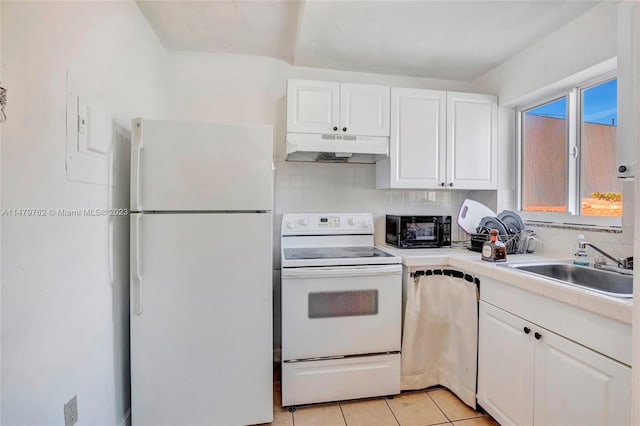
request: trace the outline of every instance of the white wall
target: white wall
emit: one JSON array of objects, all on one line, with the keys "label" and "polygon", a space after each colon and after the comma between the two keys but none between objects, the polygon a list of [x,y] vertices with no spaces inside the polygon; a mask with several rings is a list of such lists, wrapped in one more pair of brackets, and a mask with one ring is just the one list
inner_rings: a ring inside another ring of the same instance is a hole
[{"label": "white wall", "polygon": [[617,2],[603,2],[512,57],[473,82],[474,87],[499,94],[501,104],[509,103],[515,99],[556,82],[594,65],[616,56],[617,28]]},{"label": "white wall", "polygon": [[[337,81],[447,90],[473,91],[469,83],[451,81],[296,67],[280,60],[263,57],[224,54],[172,53],[169,58],[169,72],[173,80],[170,85],[168,112],[173,119],[183,120],[270,124],[274,126],[275,192],[274,257],[274,332],[275,346],[279,346],[279,311],[280,226],[283,212],[372,212],[375,216],[376,242],[384,242],[384,214],[389,213],[422,214],[449,214],[456,217],[462,199],[470,196],[495,207],[495,191],[423,191],[375,190],[375,165],[285,162],[286,104],[286,80],[290,78]],[[454,223],[453,239],[463,238]]]},{"label": "white wall", "polygon": [[[2,135],[2,208],[83,208],[128,207],[128,131],[132,116],[162,117],[165,106],[165,52],[134,2],[22,2],[2,1],[2,77],[9,90],[8,121],[0,125]],[[129,406],[128,329],[128,218],[62,217],[6,217],[2,219],[1,391],[2,425],[63,425],[63,403],[77,393],[80,425],[117,425],[123,422]],[[83,82],[87,91],[116,117],[122,136],[113,154],[122,167],[116,168],[120,186],[110,187],[67,181],[65,171],[65,131],[66,91],[65,74],[68,69]],[[115,239],[109,251],[110,232]]]},{"label": "white wall", "polygon": [[[281,60],[271,58],[242,55],[189,53],[170,53],[169,72],[173,80],[169,88],[168,114],[171,118],[181,120],[271,124],[274,128],[274,159],[276,163],[276,187],[275,266],[279,269],[279,239],[281,214],[285,212],[354,211],[370,211],[376,215],[376,237],[380,243],[384,238],[383,214],[390,213],[456,214],[461,200],[470,196],[495,208],[496,198],[495,191],[423,191],[375,190],[375,165],[334,164],[285,162],[286,106],[286,80],[290,78],[363,83],[440,90],[473,91],[483,93],[492,93],[481,88],[474,88],[467,82],[352,72],[293,66]],[[465,237],[455,232],[454,239]]]},{"label": "white wall", "polygon": [[[293,78],[391,85],[391,86],[472,91],[470,83],[462,82],[296,67],[277,59],[242,55],[187,53],[171,53],[169,59],[169,72],[173,79],[170,85],[168,113],[173,119],[181,120],[271,124],[274,128],[274,158],[276,162],[276,194],[275,259],[279,258],[279,239],[281,214],[285,212],[334,211],[370,211],[375,212],[378,238],[383,234],[382,215],[387,212],[426,213],[443,213],[456,214],[461,200],[469,193],[456,191],[375,191],[375,165],[305,163],[285,162],[286,104],[286,79]],[[482,198],[483,194],[479,191],[475,195]]]},{"label": "white wall", "polygon": [[[603,2],[532,45],[474,81],[473,86],[476,90],[495,93],[499,96],[500,110],[499,131],[500,159],[499,190],[497,203],[499,210],[515,204],[516,186],[516,148],[515,115],[513,103],[526,98],[532,93],[541,91],[553,84],[613,57],[617,55],[617,2]],[[583,233],[589,240],[619,256],[630,256],[632,252],[633,186],[626,183],[624,192],[625,202],[622,234],[591,232],[553,228],[531,227],[539,233],[543,242],[541,250],[544,254],[567,258],[572,255],[573,244],[578,234]]]},{"label": "white wall", "polygon": [[[2,8],[0,5],[0,83],[2,80],[2,69],[4,68],[4,64],[2,54]],[[1,260],[2,256],[2,236],[1,223],[0,225],[0,310],[2,305],[2,264]],[[0,333],[0,391],[1,393],[2,373],[2,339]],[[1,161],[2,157],[1,153],[2,141],[2,132],[0,128],[0,189],[2,184],[2,163]],[[1,425],[2,413],[2,404],[0,400],[0,423]],[[0,194],[0,209],[3,207],[2,198]],[[0,326],[1,324],[1,314],[0,316]]]}]

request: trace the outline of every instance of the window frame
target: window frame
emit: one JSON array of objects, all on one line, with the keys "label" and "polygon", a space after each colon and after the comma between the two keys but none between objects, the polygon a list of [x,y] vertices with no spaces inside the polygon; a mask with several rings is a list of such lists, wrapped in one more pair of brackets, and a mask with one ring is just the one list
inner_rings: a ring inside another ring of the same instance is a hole
[{"label": "window frame", "polygon": [[[580,190],[582,167],[582,94],[584,90],[617,78],[617,70],[612,70],[561,89],[555,90],[524,104],[516,106],[516,178],[517,182],[516,199],[516,205],[519,213],[524,220],[565,224],[571,224],[608,227],[619,227],[622,223],[622,216],[617,217],[599,216],[586,216],[581,214],[581,205]],[[524,159],[523,150],[524,134],[523,115],[528,110],[565,97],[567,101],[566,149],[567,157],[567,213],[526,211],[522,209],[523,190],[523,171]]]}]

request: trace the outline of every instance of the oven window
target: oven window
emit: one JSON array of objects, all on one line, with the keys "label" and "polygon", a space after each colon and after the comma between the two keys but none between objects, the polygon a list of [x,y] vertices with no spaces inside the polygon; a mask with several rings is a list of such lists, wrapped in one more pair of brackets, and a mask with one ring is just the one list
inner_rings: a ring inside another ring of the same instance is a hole
[{"label": "oven window", "polygon": [[378,290],[361,290],[357,291],[327,292],[309,293],[309,319],[320,318],[345,317],[368,315],[376,315],[378,312]]}]

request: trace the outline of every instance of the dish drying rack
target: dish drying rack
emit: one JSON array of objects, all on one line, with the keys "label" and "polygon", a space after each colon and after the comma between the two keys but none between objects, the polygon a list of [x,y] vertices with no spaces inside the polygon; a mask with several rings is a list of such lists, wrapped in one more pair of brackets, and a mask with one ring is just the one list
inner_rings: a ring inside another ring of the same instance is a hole
[{"label": "dish drying rack", "polygon": [[[507,254],[515,254],[518,252],[519,238],[519,234],[512,234],[510,235],[498,235],[498,239],[505,244]],[[482,233],[473,233],[469,235],[471,236],[469,249],[478,252],[482,252],[482,248],[485,242],[489,241],[491,236],[490,234]]]}]

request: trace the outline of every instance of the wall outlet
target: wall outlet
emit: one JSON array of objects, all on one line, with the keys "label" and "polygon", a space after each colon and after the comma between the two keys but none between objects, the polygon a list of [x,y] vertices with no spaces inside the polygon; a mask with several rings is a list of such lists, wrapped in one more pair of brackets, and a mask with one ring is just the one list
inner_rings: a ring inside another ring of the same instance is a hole
[{"label": "wall outlet", "polygon": [[68,402],[64,404],[64,414],[65,426],[73,426],[78,420],[77,395],[74,395]]}]

